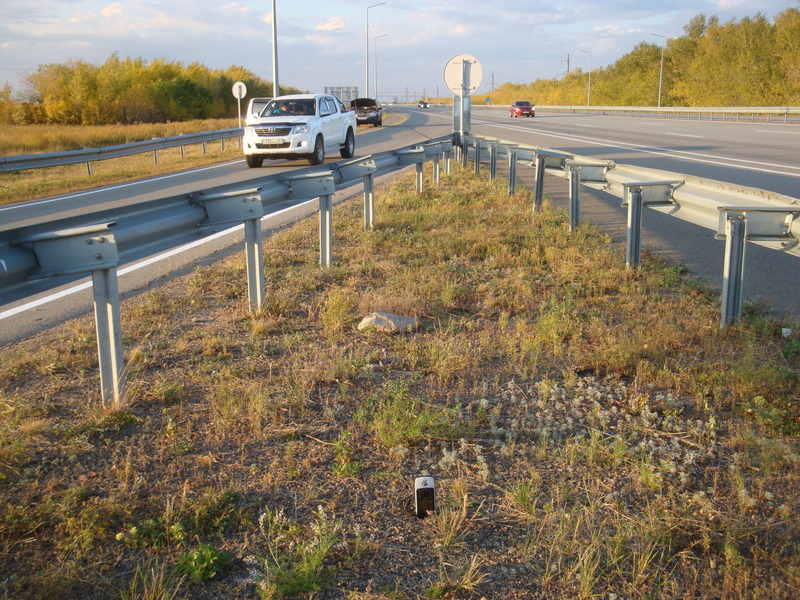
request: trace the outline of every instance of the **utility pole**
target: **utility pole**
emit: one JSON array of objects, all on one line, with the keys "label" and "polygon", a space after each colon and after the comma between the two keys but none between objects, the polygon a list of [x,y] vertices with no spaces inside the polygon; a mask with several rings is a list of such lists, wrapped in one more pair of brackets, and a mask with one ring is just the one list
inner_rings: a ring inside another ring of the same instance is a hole
[{"label": "utility pole", "polygon": [[650,33],[654,36],[662,39],[661,55],[660,66],[659,85],[658,94],[658,107],[661,108],[662,94],[663,75],[664,65],[664,52],[666,41],[666,37],[658,34]]}]

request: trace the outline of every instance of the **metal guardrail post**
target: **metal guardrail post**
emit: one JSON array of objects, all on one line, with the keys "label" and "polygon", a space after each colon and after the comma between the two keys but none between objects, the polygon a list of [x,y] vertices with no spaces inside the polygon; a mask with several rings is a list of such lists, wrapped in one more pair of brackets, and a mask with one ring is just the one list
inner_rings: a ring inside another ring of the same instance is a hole
[{"label": "metal guardrail post", "polygon": [[641,263],[641,239],[642,209],[643,205],[642,198],[642,187],[633,187],[629,192],[627,223],[626,258],[626,264],[628,268],[634,269],[638,269]]},{"label": "metal guardrail post", "polygon": [[535,159],[535,168],[536,172],[535,176],[534,195],[534,203],[533,208],[534,212],[541,212],[544,190],[544,179],[546,164],[546,159],[537,153]]},{"label": "metal guardrail post", "polygon": [[332,200],[336,187],[332,171],[314,171],[299,176],[291,177],[286,181],[291,187],[291,196],[296,197],[319,197],[319,220],[320,266],[326,268],[332,264],[332,210],[333,204]]},{"label": "metal guardrail post", "polygon": [[509,148],[509,168],[508,191],[509,196],[515,195],[516,190],[517,168],[517,162],[518,150],[515,148]]},{"label": "metal guardrail post", "polygon": [[373,155],[367,156],[336,163],[335,169],[338,174],[337,182],[350,181],[363,177],[364,187],[364,223],[365,231],[372,230],[374,223],[374,192],[375,188],[374,177],[377,167]]},{"label": "metal guardrail post", "polygon": [[792,206],[731,206],[718,206],[719,218],[715,239],[726,239],[725,260],[723,274],[722,305],[721,327],[725,327],[741,319],[743,286],[745,245],[746,241],[765,243],[783,250],[794,247],[797,243],[797,220],[800,215],[800,207]]},{"label": "metal guardrail post", "polygon": [[496,178],[497,168],[497,157],[498,151],[496,142],[490,145],[490,180],[494,180]]},{"label": "metal guardrail post", "polygon": [[570,232],[574,234],[580,223],[580,196],[581,174],[581,166],[571,166],[569,169],[569,183],[570,187],[569,200],[569,222]]},{"label": "metal guardrail post", "polygon": [[468,157],[470,142],[469,136],[466,135],[462,137],[461,152],[461,164],[463,169],[466,169],[468,165]]},{"label": "metal guardrail post", "polygon": [[426,158],[426,152],[424,147],[415,147],[415,148],[398,152],[397,156],[401,164],[406,165],[416,164],[416,188],[417,194],[421,194],[423,190],[423,165]]},{"label": "metal guardrail post", "polygon": [[742,309],[742,289],[744,270],[744,260],[747,220],[744,215],[727,216],[725,228],[726,246],[723,275],[721,328],[725,328],[741,319]]},{"label": "metal guardrail post", "polygon": [[475,140],[474,163],[474,171],[475,175],[480,175],[482,156],[482,141],[478,139]]},{"label": "metal guardrail post", "polygon": [[364,176],[364,225],[365,231],[371,231],[374,226],[374,208],[375,190],[374,173],[369,173]]},{"label": "metal guardrail post", "polygon": [[199,225],[205,227],[243,223],[245,232],[245,250],[247,270],[249,307],[251,313],[257,313],[263,304],[265,296],[262,244],[263,236],[260,220],[263,215],[263,206],[259,188],[255,188],[207,196],[200,194],[192,198],[193,203],[202,205],[208,218]]},{"label": "metal guardrail post", "polygon": [[320,213],[319,230],[320,256],[320,264],[322,268],[327,268],[331,266],[332,260],[332,200],[333,196],[329,194],[319,196],[319,209]]},{"label": "metal guardrail post", "polygon": [[116,267],[119,262],[119,255],[115,238],[110,228],[116,223],[108,223],[79,228],[42,233],[14,241],[18,245],[31,246],[39,266],[29,273],[30,279],[40,279],[65,275],[91,272],[92,277],[102,402],[103,406],[118,406],[122,403],[125,391],[124,365],[120,313],[120,307]]},{"label": "metal guardrail post", "polygon": [[433,165],[432,169],[433,173],[433,181],[437,186],[440,182],[440,177],[441,173],[440,164],[440,156],[452,149],[452,142],[432,142],[424,145],[425,155],[432,158]]},{"label": "metal guardrail post", "polygon": [[120,406],[125,393],[124,360],[117,271],[115,267],[92,271],[93,294],[102,398],[103,406]]},{"label": "metal guardrail post", "polygon": [[265,302],[265,291],[263,257],[263,235],[260,218],[244,220],[246,259],[246,265],[248,277],[248,290],[249,308],[251,313],[258,313]]}]

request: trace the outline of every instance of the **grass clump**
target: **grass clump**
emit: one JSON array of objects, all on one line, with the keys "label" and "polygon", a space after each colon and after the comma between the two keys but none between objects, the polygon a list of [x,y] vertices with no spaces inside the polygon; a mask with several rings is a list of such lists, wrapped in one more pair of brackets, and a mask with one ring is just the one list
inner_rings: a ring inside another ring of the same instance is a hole
[{"label": "grass clump", "polygon": [[[549,204],[533,215],[528,190],[511,197],[497,184],[458,170],[418,196],[413,174],[380,189],[375,231],[364,232],[359,198],[335,208],[336,265],[323,271],[318,267],[316,218],[303,221],[264,241],[267,301],[257,316],[247,313],[242,257],[235,256],[122,303],[129,391],[125,408],[109,412],[98,408],[98,373],[89,315],[0,350],[0,572],[0,598],[292,598],[326,594],[351,599],[403,598],[794,597],[800,584],[798,505],[800,361],[793,319],[773,322],[750,309],[737,327],[719,330],[719,303],[683,270],[644,252],[642,270],[631,271],[608,236],[586,224],[570,235],[564,213]],[[420,320],[419,331],[391,334],[356,329],[362,315],[387,311]],[[413,516],[413,479],[421,474],[436,477],[439,511],[422,522]]]}]

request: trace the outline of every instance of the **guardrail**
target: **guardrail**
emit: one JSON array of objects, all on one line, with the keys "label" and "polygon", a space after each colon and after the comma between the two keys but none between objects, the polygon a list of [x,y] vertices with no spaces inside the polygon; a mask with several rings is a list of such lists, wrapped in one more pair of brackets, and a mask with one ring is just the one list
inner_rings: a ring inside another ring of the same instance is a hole
[{"label": "guardrail", "polygon": [[159,150],[176,147],[181,147],[182,156],[184,146],[200,143],[204,145],[204,152],[206,142],[221,140],[224,148],[225,139],[242,137],[243,128],[228,129],[175,136],[100,148],[86,148],[82,150],[40,154],[0,157],[0,172],[4,172],[34,169],[73,164],[86,163],[88,174],[92,174],[92,163],[97,161],[123,157],[152,151],[154,155],[154,162],[158,164],[158,154]]},{"label": "guardrail", "polygon": [[[644,107],[620,106],[554,105],[536,105],[536,110],[543,112],[632,116],[641,116],[665,118],[690,118],[726,121],[730,120],[738,122],[745,120],[753,122],[800,122],[800,107]],[[508,105],[477,105],[472,108],[491,108],[508,110]]]},{"label": "guardrail", "polygon": [[447,172],[453,148],[466,168],[471,148],[477,174],[488,156],[490,177],[496,176],[498,158],[508,158],[509,194],[515,193],[517,163],[528,164],[535,169],[533,211],[542,208],[544,175],[553,174],[568,181],[570,230],[574,230],[580,219],[580,190],[582,185],[616,195],[628,209],[626,261],[630,269],[639,267],[641,248],[641,213],[646,206],[716,231],[717,237],[726,241],[723,281],[721,326],[727,326],[741,317],[744,242],[751,241],[800,256],[800,200],[755,189],[669,172],[625,165],[498,139],[468,135],[456,147],[449,136],[387,152],[269,176],[250,181],[248,190],[227,186],[159,199],[132,206],[0,232],[0,284],[4,285],[0,305],[25,295],[28,280],[92,272],[103,403],[120,401],[124,393],[124,384],[116,268],[120,264],[149,254],[147,248],[170,248],[237,224],[244,224],[250,310],[256,312],[264,301],[263,260],[261,254],[261,222],[267,203],[319,198],[321,267],[332,264],[332,194],[363,179],[365,229],[372,229],[374,210],[374,177],[411,165],[416,166],[417,192],[422,192],[423,164],[432,158],[435,183],[439,181],[439,158],[444,157]]},{"label": "guardrail", "polygon": [[[641,253],[641,220],[643,207],[651,208],[715,231],[717,239],[726,241],[725,262],[723,268],[722,308],[721,325],[725,327],[741,318],[742,308],[743,255],[746,240],[800,257],[800,200],[771,192],[682,174],[615,163],[539,147],[525,147],[514,142],[476,136],[467,136],[464,142],[466,148],[474,148],[476,172],[480,171],[483,156],[488,156],[492,177],[498,156],[507,156],[514,167],[518,161],[529,161],[536,170],[533,210],[541,207],[545,172],[556,175],[569,181],[570,226],[573,231],[579,222],[581,185],[600,190],[620,198],[628,210],[626,250],[626,262],[630,268],[639,268]],[[466,166],[466,152],[461,155]]]},{"label": "guardrail", "polygon": [[434,181],[438,183],[440,158],[445,157],[445,169],[449,171],[452,139],[448,136],[396,150],[268,176],[248,182],[249,188],[231,185],[179,195],[67,219],[49,221],[0,233],[0,305],[27,296],[31,281],[91,272],[98,345],[103,405],[121,402],[125,388],[118,286],[116,269],[119,265],[154,253],[153,248],[168,249],[240,224],[244,224],[249,303],[251,311],[258,311],[264,300],[261,218],[267,214],[267,205],[283,201],[303,201],[319,197],[320,229],[320,265],[327,268],[332,262],[332,194],[363,179],[365,228],[372,229],[374,210],[374,177],[412,165],[416,168],[418,193],[422,191],[424,163],[432,159],[434,167]]}]

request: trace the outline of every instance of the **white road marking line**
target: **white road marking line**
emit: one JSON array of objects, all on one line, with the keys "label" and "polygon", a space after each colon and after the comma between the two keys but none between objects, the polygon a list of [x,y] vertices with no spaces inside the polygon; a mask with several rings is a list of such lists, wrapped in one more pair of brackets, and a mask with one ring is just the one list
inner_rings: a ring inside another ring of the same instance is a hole
[{"label": "white road marking line", "polygon": [[549,137],[571,141],[656,155],[664,156],[675,159],[682,159],[702,163],[780,175],[800,178],[800,167],[795,166],[718,156],[700,153],[684,151],[677,151],[666,148],[647,146],[630,143],[625,143],[595,138],[582,137],[577,135],[518,127],[489,122],[475,123],[530,133],[534,133]]},{"label": "white road marking line", "polygon": [[757,132],[760,132],[774,134],[796,135],[800,135],[800,131],[786,131],[764,130],[757,130]]}]

